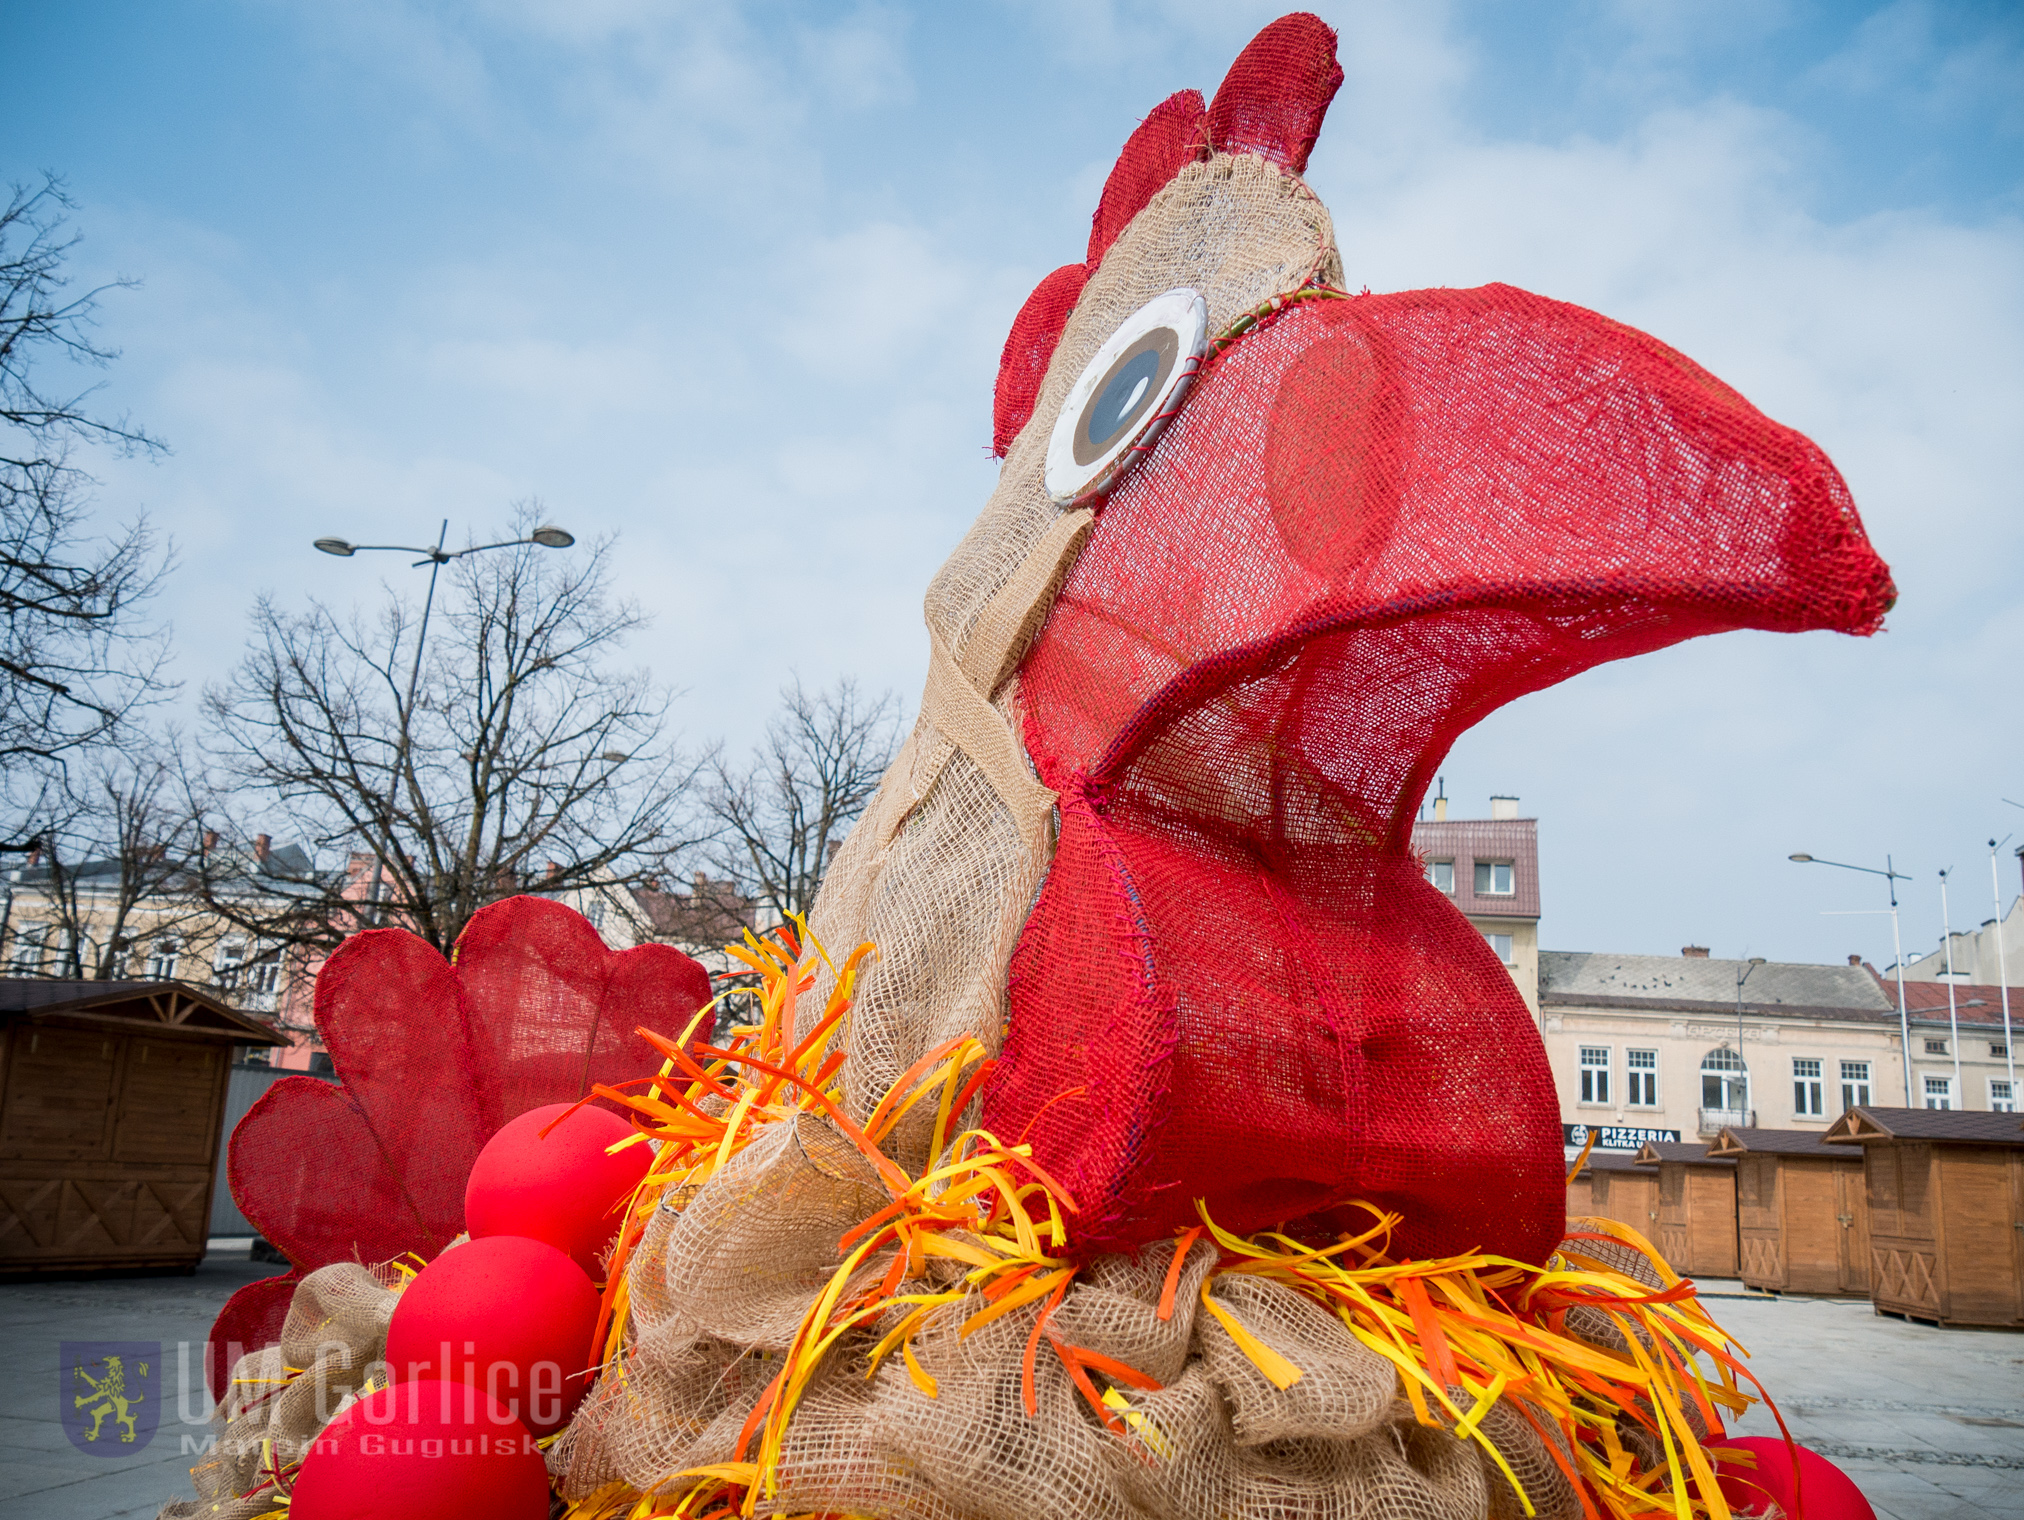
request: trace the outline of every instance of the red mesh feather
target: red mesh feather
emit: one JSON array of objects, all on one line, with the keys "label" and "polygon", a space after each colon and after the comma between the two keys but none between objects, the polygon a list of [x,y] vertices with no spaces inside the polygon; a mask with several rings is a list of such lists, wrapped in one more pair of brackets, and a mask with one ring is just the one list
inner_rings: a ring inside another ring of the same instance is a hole
[{"label": "red mesh feather", "polygon": [[[625,1082],[658,1065],[656,1053],[633,1032],[641,1025],[676,1038],[711,995],[708,974],[696,961],[669,946],[649,945],[614,954],[579,913],[547,899],[519,896],[480,910],[460,938],[454,967],[424,941],[401,929],[367,931],[343,942],[317,974],[315,1021],[342,1085],[299,1076],[274,1083],[234,1130],[228,1158],[232,1194],[251,1223],[288,1258],[294,1270],[286,1282],[337,1260],[385,1261],[409,1251],[431,1258],[463,1229],[463,1188],[479,1149],[505,1122],[535,1106],[582,1097],[592,1084]],[[227,1342],[255,1350],[278,1334],[277,1281],[268,1279],[236,1294],[214,1325],[212,1361],[222,1360]]]},{"label": "red mesh feather", "polygon": [[1179,91],[1155,107],[1128,139],[1108,177],[1094,216],[1085,267],[1093,271],[1128,223],[1184,166],[1206,155],[1206,114],[1202,95],[1194,89]]},{"label": "red mesh feather", "polygon": [[1256,154],[1296,173],[1303,172],[1328,108],[1345,75],[1335,58],[1336,33],[1317,17],[1305,12],[1281,17],[1259,32],[1234,62],[1207,111],[1209,141],[1214,150],[1235,154]]},{"label": "red mesh feather", "polygon": [[983,1119],[995,1134],[1031,1133],[1037,1159],[1077,1197],[1081,1247],[1126,1248],[1193,1222],[1196,1198],[1240,1233],[1365,1197],[1405,1214],[1399,1252],[1419,1257],[1475,1247],[1541,1261],[1562,1229],[1561,1151],[1554,1091],[1531,1015],[1480,934],[1422,876],[1409,848],[1413,813],[1432,773],[1459,733],[1505,702],[1599,663],[1730,628],[1875,630],[1893,593],[1839,476],[1820,450],[1657,341],[1584,310],[1498,286],[1300,302],[1213,360],[1159,446],[1112,494],[1022,670],[1028,745],[1044,782],[1061,793],[1061,846],[1012,962],[1010,1028]]},{"label": "red mesh feather", "polygon": [[1030,418],[1050,358],[1085,283],[1086,269],[1079,263],[1058,268],[1040,281],[1021,308],[1006,339],[995,387],[993,452],[1002,458]]}]

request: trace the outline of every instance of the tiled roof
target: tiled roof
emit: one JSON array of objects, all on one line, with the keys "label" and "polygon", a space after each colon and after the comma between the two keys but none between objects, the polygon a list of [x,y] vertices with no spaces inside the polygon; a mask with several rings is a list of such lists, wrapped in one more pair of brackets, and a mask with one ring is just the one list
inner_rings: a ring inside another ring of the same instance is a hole
[{"label": "tiled roof", "polygon": [[1846,1144],[1826,1144],[1820,1132],[1811,1131],[1749,1128],[1731,1128],[1723,1130],[1717,1142],[1711,1149],[1726,1155],[1748,1154],[1806,1156],[1845,1161],[1856,1155]]},{"label": "tiled roof", "polygon": [[[1455,863],[1455,904],[1466,915],[1480,917],[1538,918],[1541,914],[1537,859],[1537,821],[1533,819],[1469,819],[1415,822],[1411,841],[1415,852],[1428,860],[1449,859]],[[1514,891],[1507,895],[1477,895],[1474,890],[1473,861],[1512,861]]]},{"label": "tiled roof", "polygon": [[[1956,1021],[1963,1024],[1993,1025],[2000,1029],[2003,1021],[2003,988],[1995,985],[1954,983],[1952,987]],[[1906,1011],[1910,1020],[1919,1023],[1948,1022],[1948,983],[1907,981],[1904,985]],[[2024,987],[2013,986],[2008,990],[2012,1022],[2024,1027]],[[1891,1006],[1895,1009],[1897,984],[1894,979],[1871,970]]]},{"label": "tiled roof", "polygon": [[1830,1143],[1857,1144],[1883,1139],[1917,1139],[1966,1143],[2015,1145],[2024,1146],[2024,1122],[2017,1114],[1985,1111],[1860,1107],[1851,1109],[1829,1127],[1825,1137]]},{"label": "tiled roof", "polygon": [[1710,1147],[1697,1143],[1648,1142],[1638,1153],[1636,1158],[1639,1165],[1649,1167],[1661,1162],[1680,1162],[1698,1165],[1734,1166],[1733,1158],[1710,1155]]},{"label": "tiled roof", "polygon": [[[1541,1003],[1593,1007],[1614,1006],[1672,1008],[1705,1013],[1716,1007],[1734,1013],[1738,976],[1749,964],[1744,961],[1708,958],[1541,951],[1538,987]],[[1869,970],[1858,966],[1768,962],[1750,971],[1742,991],[1745,1014],[1784,1014],[1877,1020],[1896,1018],[1895,1004]]]}]

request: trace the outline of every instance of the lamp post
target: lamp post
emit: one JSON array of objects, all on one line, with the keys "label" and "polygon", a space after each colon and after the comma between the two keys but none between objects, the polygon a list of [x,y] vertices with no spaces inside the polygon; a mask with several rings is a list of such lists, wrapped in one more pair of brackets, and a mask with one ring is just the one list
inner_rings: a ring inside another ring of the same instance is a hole
[{"label": "lamp post", "polygon": [[1905,997],[1902,954],[1895,886],[1896,880],[1912,880],[1910,876],[1895,872],[1892,857],[1886,856],[1886,869],[1880,873],[1873,868],[1821,860],[1807,853],[1793,853],[1787,859],[1799,863],[1816,863],[1886,877],[1893,933],[1894,965],[1897,986],[1901,1036],[1901,1062],[1905,1107],[1913,1107],[1912,1095],[1908,1016]]},{"label": "lamp post", "polygon": [[1999,967],[1999,983],[2005,1039],[2006,1067],[2013,1110],[2017,1099],[2014,1045],[2012,1039],[2010,1003],[2000,884],[1997,855],[2004,841],[1991,839],[1989,843],[1993,898],[1995,914],[1994,935],[1997,944]]},{"label": "lamp post", "polygon": [[350,557],[359,552],[395,552],[423,555],[412,568],[428,565],[431,572],[405,701],[399,711],[399,734],[387,799],[387,813],[380,849],[376,851],[368,902],[375,923],[383,879],[385,859],[392,849],[394,817],[409,749],[411,720],[438,574],[443,565],[470,555],[497,549],[533,544],[555,549],[567,548],[576,541],[565,529],[549,524],[538,526],[527,537],[474,546],[457,551],[444,551],[448,525],[446,518],[441,525],[437,544],[431,548],[394,545],[358,545],[337,537],[322,537],[312,541],[315,550],[338,557]]},{"label": "lamp post", "polygon": [[1743,1127],[1751,1127],[1752,1111],[1750,1107],[1750,1075],[1744,1051],[1744,1030],[1742,993],[1743,987],[1754,970],[1767,963],[1764,957],[1755,957],[1749,959],[1736,977],[1737,1056],[1743,1068],[1743,1102],[1738,1111],[1742,1118]]},{"label": "lamp post", "polygon": [[1943,944],[1945,948],[1945,979],[1947,984],[1950,1028],[1949,1044],[1953,1059],[1952,1105],[1958,1107],[1965,1107],[1965,1096],[1962,1090],[1957,1014],[1947,885],[1952,866],[1938,871],[1943,915]]}]

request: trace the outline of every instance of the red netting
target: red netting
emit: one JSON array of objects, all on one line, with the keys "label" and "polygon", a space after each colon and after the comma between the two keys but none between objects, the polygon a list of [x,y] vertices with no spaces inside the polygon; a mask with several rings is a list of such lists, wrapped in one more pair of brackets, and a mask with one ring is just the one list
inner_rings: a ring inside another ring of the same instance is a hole
[{"label": "red netting", "polygon": [[384,1262],[411,1251],[430,1259],[463,1230],[464,1185],[479,1149],[503,1123],[535,1106],[581,1098],[593,1084],[629,1081],[659,1065],[659,1056],[633,1032],[643,1026],[675,1038],[711,994],[708,973],[694,960],[669,946],[649,945],[614,954],[579,913],[547,899],[520,896],[480,910],[459,940],[455,968],[423,940],[399,929],[368,931],[343,942],[317,974],[315,1019],[342,1085],[301,1076],[276,1082],[236,1127],[228,1153],[231,1191],[246,1216],[296,1269],[287,1279],[254,1283],[229,1302],[213,1329],[212,1363],[226,1359],[228,1343],[250,1350],[272,1342],[292,1284],[303,1274],[336,1261]]},{"label": "red netting", "polygon": [[1209,137],[1214,150],[1234,154],[1256,154],[1297,173],[1303,172],[1328,108],[1345,75],[1335,57],[1336,33],[1312,13],[1296,13],[1277,19],[1258,33],[1234,62],[1207,110]]},{"label": "red netting", "polygon": [[1531,1016],[1485,941],[1423,877],[1409,850],[1413,811],[1454,738],[1497,706],[1598,663],[1729,628],[1875,630],[1893,594],[1839,476],[1819,449],[1656,340],[1581,309],[1494,286],[1300,302],[1214,359],[1161,444],[1111,497],[1021,671],[1028,746],[1044,782],[1061,793],[1060,848],[1012,962],[1010,1026],[983,1120],[998,1135],[1031,1134],[1038,1158],[1079,1200],[1082,1248],[1129,1247],[1192,1221],[1197,1197],[1240,1233],[1364,1197],[1405,1214],[1407,1255],[1481,1249],[1542,1261],[1562,1228],[1561,1150],[1554,1092]]},{"label": "red netting", "polygon": [[1200,92],[1186,88],[1163,101],[1140,123],[1124,146],[1107,180],[1094,216],[1084,267],[1094,269],[1126,226],[1184,165],[1207,155],[1205,106]]},{"label": "red netting", "polygon": [[1060,267],[1044,278],[1026,300],[1015,319],[1003,349],[994,394],[994,454],[1002,456],[1030,418],[1041,383],[1062,330],[1081,293],[1086,277],[1085,267],[1079,263]]}]

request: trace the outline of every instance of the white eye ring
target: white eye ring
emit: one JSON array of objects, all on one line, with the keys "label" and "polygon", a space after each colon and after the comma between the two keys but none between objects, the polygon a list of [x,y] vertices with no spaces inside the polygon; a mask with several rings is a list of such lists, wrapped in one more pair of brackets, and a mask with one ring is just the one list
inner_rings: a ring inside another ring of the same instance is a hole
[{"label": "white eye ring", "polygon": [[1192,287],[1170,290],[1137,309],[1098,350],[1068,393],[1050,437],[1043,481],[1050,498],[1063,505],[1085,502],[1110,490],[1119,476],[1147,452],[1184,399],[1207,348],[1207,313],[1204,298]]}]

